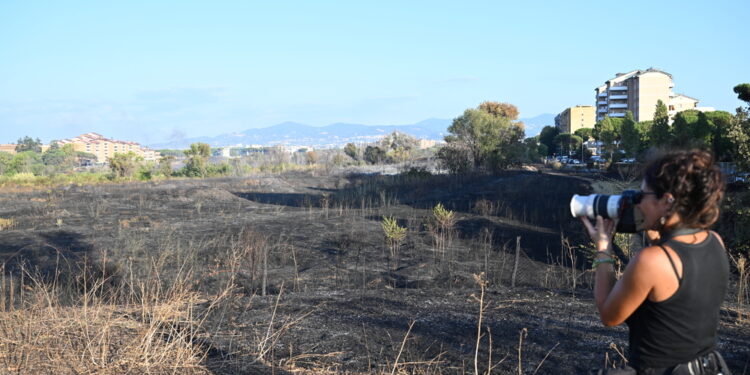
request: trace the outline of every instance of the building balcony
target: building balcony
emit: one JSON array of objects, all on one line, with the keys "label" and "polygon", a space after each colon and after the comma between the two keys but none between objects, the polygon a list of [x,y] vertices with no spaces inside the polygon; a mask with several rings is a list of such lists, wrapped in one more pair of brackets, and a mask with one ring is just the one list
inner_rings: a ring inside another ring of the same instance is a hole
[{"label": "building balcony", "polygon": [[605,91],[600,93],[599,92],[598,97],[605,97],[607,96],[607,92]]},{"label": "building balcony", "polygon": [[621,117],[625,117],[625,113],[609,113],[608,116],[611,117],[619,117],[617,118]]},{"label": "building balcony", "polygon": [[605,105],[609,102],[606,100],[599,100],[597,103],[597,105]]},{"label": "building balcony", "polygon": [[599,108],[597,112],[600,113],[607,113],[607,108]]},{"label": "building balcony", "polygon": [[610,104],[609,107],[611,109],[622,109],[627,108],[627,104],[621,103],[619,104]]},{"label": "building balcony", "polygon": [[628,89],[628,87],[626,86],[612,86],[608,88],[610,89],[608,90],[613,91],[624,91]]},{"label": "building balcony", "polygon": [[627,99],[629,97],[626,95],[612,95],[609,97],[609,101],[610,100]]}]

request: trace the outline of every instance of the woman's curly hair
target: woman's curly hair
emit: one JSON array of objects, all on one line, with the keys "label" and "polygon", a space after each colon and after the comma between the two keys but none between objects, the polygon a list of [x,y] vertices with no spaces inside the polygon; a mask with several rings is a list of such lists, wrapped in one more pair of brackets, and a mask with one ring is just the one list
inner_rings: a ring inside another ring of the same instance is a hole
[{"label": "woman's curly hair", "polygon": [[689,151],[675,151],[667,153],[655,159],[646,166],[644,173],[645,183],[656,192],[657,198],[661,198],[667,192],[671,193],[675,199],[670,213],[678,213],[684,226],[692,228],[708,228],[719,219],[720,204],[724,193],[724,180],[720,170],[714,162],[714,157],[710,152],[699,150],[691,150]]}]

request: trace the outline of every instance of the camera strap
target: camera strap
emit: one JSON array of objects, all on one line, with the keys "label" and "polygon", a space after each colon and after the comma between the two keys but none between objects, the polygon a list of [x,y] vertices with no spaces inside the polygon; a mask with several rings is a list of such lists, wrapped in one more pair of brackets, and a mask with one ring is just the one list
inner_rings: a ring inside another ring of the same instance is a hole
[{"label": "camera strap", "polygon": [[664,234],[666,235],[660,240],[660,244],[664,244],[671,239],[678,236],[695,234],[706,229],[698,228],[678,228]]},{"label": "camera strap", "polygon": [[[663,245],[672,238],[679,236],[684,235],[694,234],[704,230],[699,228],[679,228],[664,234],[666,235],[659,240],[659,245]],[[624,266],[629,262],[629,258],[619,246],[613,242],[612,245],[614,254],[620,261]],[[643,246],[646,247],[646,243],[645,234],[641,233],[644,242]]]}]

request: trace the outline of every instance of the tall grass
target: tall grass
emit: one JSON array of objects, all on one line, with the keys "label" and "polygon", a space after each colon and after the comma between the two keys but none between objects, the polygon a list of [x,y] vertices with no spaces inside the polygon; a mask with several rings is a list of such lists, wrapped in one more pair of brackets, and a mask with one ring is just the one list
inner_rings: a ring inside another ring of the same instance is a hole
[{"label": "tall grass", "polygon": [[0,373],[25,374],[72,374],[173,373],[210,374],[205,364],[211,335],[204,327],[207,318],[227,301],[236,288],[235,277],[245,265],[254,248],[240,240],[228,248],[225,258],[230,279],[210,295],[200,293],[198,280],[204,276],[193,272],[195,260],[186,256],[177,265],[160,257],[128,262],[125,266],[108,263],[106,253],[95,263],[85,258],[76,262],[62,257],[55,272],[45,274],[30,271],[22,266],[10,274],[2,265],[0,277]]},{"label": "tall grass", "polygon": [[52,278],[22,270],[25,281],[3,276],[0,291],[4,297],[0,311],[0,367],[3,372],[23,374],[34,373],[74,374],[89,373],[111,374],[122,373],[162,373],[185,372],[199,374],[208,372],[201,364],[205,355],[200,346],[193,344],[197,341],[201,321],[191,308],[197,302],[197,294],[192,290],[188,281],[189,272],[183,273],[169,287],[163,288],[158,273],[152,273],[153,279],[125,282],[114,290],[110,289],[110,277],[102,274],[100,278],[85,280],[93,275],[84,271],[81,278],[63,280],[59,274]]}]

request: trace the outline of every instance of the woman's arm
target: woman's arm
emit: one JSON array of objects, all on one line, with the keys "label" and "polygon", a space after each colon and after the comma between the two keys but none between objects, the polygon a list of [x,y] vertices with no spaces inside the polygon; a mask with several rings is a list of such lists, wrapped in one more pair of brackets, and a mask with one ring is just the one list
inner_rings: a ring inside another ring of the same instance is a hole
[{"label": "woman's arm", "polygon": [[[628,264],[623,273],[621,278],[612,285],[603,283],[598,293],[595,284],[595,290],[597,305],[603,325],[614,326],[622,323],[648,298],[654,287],[656,278],[663,272],[661,258],[665,256],[658,247],[650,247],[640,250]],[[597,270],[596,282],[598,282],[600,270]]]},{"label": "woman's arm", "polygon": [[652,272],[648,269],[652,263],[654,252],[648,248],[641,251],[633,258],[626,268],[621,279],[616,281],[613,264],[606,262],[606,258],[613,259],[612,252],[612,238],[615,226],[614,221],[598,217],[595,227],[585,216],[582,220],[596,247],[597,253],[595,260],[605,260],[605,264],[598,262],[595,271],[595,279],[594,294],[597,307],[603,324],[610,326],[618,325],[626,320],[648,296],[653,286]]}]

